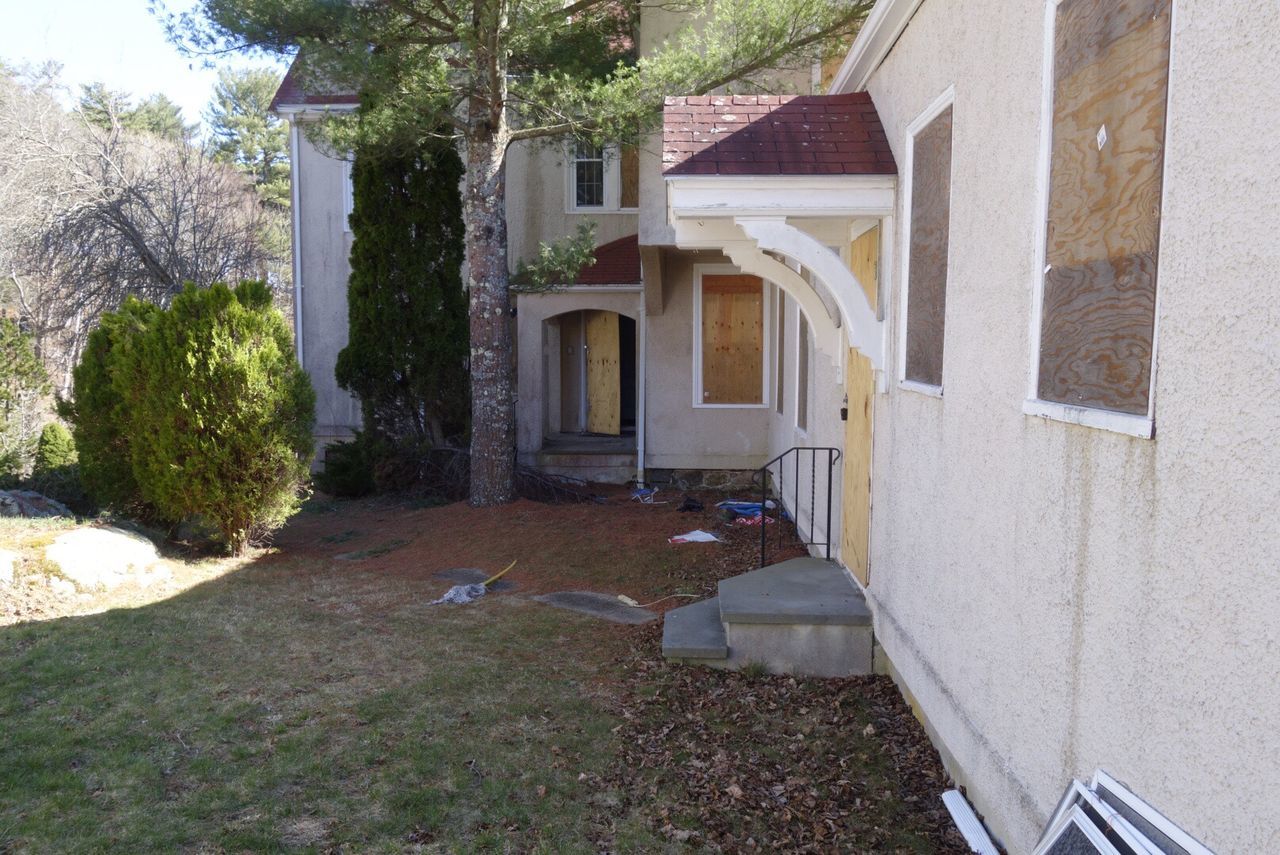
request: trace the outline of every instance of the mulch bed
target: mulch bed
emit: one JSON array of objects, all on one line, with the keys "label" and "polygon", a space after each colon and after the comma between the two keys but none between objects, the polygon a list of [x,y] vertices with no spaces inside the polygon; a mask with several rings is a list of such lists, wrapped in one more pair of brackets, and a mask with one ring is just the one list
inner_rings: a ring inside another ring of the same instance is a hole
[{"label": "mulch bed", "polygon": [[717,851],[860,852],[970,852],[940,800],[941,792],[953,785],[929,739],[889,677],[873,676],[832,680],[752,675],[668,663],[660,658],[660,626],[637,629],[636,654],[626,662],[627,684],[620,708],[623,758],[612,781],[657,830],[672,840]]}]

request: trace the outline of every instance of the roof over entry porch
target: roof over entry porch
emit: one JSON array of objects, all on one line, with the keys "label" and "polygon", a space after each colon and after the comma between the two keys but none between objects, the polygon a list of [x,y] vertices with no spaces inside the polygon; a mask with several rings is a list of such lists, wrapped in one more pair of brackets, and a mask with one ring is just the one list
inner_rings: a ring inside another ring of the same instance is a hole
[{"label": "roof over entry porch", "polygon": [[[896,165],[874,107],[866,93],[830,96],[708,96],[668,98],[664,113],[664,169],[668,192],[668,218],[680,248],[721,250],[743,270],[774,282],[796,301],[823,349],[840,370],[845,345],[858,349],[879,371],[884,371],[886,338],[877,282],[861,282],[846,256],[853,239],[879,224],[891,225],[896,195]],[[892,240],[892,228],[881,229],[882,241]],[[885,264],[893,254],[880,253]]]}]

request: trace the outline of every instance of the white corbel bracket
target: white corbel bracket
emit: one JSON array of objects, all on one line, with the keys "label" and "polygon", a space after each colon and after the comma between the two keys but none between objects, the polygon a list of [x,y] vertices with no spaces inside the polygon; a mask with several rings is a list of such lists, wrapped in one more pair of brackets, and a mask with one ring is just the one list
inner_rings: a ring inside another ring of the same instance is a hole
[{"label": "white corbel bracket", "polygon": [[774,252],[792,259],[807,268],[823,282],[836,302],[844,321],[842,328],[850,346],[856,349],[869,359],[876,370],[883,372],[885,368],[885,346],[884,323],[877,318],[858,279],[837,254],[812,236],[779,217],[757,217],[739,216],[734,218],[735,225],[763,251]]}]

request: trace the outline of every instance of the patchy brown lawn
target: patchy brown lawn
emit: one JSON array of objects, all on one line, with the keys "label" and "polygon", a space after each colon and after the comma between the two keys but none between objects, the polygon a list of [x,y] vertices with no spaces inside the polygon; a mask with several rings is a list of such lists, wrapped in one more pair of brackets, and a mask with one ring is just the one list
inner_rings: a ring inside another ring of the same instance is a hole
[{"label": "patchy brown lawn", "polygon": [[[664,663],[658,626],[620,627],[536,604],[529,594],[574,588],[626,594],[644,603],[674,593],[706,594],[718,579],[754,567],[759,529],[724,525],[713,512],[677,514],[675,504],[642,506],[617,492],[606,505],[516,505],[482,510],[460,505],[418,508],[380,501],[310,503],[268,549],[243,562],[191,565],[185,590],[92,615],[79,603],[41,607],[40,618],[0,630],[0,851],[91,850],[393,852],[409,851],[630,852],[694,848],[727,851],[964,851],[937,799],[946,779],[922,732],[887,679],[821,681],[722,673]],[[516,559],[515,589],[463,607],[428,607],[451,583],[432,577],[440,569],[476,567],[495,572]],[[668,545],[667,536],[700,527],[718,531],[729,543]]]}]

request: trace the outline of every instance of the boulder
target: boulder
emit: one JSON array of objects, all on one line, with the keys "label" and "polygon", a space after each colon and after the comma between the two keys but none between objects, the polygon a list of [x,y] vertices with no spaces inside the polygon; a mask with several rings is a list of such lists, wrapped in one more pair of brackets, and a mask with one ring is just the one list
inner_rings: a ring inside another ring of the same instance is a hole
[{"label": "boulder", "polygon": [[104,527],[75,529],[58,536],[45,550],[46,559],[56,565],[61,575],[83,591],[114,588],[125,583],[132,583],[144,587],[169,578],[172,574],[161,562],[154,545],[142,536],[116,528]]},{"label": "boulder", "polygon": [[72,512],[63,504],[40,493],[27,490],[0,491],[0,517],[52,518],[62,516],[69,517],[73,516]]}]

